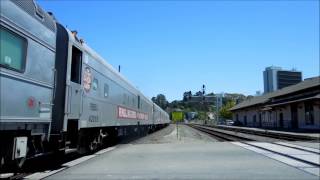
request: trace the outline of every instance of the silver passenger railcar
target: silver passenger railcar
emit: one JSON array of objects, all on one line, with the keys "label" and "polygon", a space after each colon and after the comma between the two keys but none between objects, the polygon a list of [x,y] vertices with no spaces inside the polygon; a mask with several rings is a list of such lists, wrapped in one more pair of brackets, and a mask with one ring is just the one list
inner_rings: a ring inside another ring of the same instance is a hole
[{"label": "silver passenger railcar", "polygon": [[54,19],[46,13],[32,1],[13,1],[5,0],[0,2],[0,39],[1,43],[0,50],[0,117],[0,166],[13,160],[17,161],[18,166],[22,164],[27,154],[43,153],[47,147],[47,143],[49,139],[50,130],[53,94],[55,69],[54,70],[56,45],[56,27]]},{"label": "silver passenger railcar", "polygon": [[1,100],[0,123],[0,166],[15,161],[20,167],[26,158],[43,153],[55,151],[60,152],[72,148],[81,153],[89,152],[113,141],[120,136],[140,135],[164,126],[170,122],[168,114],[147,98],[101,57],[81,40],[77,36],[76,32],[67,29],[56,21],[52,16],[45,12],[32,0],[24,0],[18,1],[6,0],[1,2],[1,24],[0,91]]},{"label": "silver passenger railcar", "polygon": [[[56,62],[57,76],[56,93],[54,103],[52,129],[52,133],[58,135],[60,131],[65,133],[64,143],[68,144],[69,147],[78,148],[79,152],[85,152],[94,150],[105,143],[104,140],[134,133],[144,133],[161,124],[168,124],[168,116],[161,108],[157,106],[134,87],[119,73],[93,50],[77,37],[76,32],[72,32],[61,25],[57,23],[57,57]],[[61,147],[65,146],[62,143]]]}]

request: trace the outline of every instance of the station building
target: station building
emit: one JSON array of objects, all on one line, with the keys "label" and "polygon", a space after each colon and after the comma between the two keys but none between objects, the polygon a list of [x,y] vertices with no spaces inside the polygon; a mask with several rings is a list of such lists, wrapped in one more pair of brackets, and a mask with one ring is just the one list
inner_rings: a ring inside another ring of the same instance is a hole
[{"label": "station building", "polygon": [[305,80],[299,83],[261,96],[257,96],[238,104],[230,109],[233,113],[233,120],[240,122],[243,126],[282,129],[311,130],[316,130],[320,129],[320,77],[305,79]]}]

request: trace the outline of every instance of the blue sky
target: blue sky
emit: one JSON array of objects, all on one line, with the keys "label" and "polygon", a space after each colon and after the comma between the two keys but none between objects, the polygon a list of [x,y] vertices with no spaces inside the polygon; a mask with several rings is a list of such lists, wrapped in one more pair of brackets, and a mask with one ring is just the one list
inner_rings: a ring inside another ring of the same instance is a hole
[{"label": "blue sky", "polygon": [[54,0],[38,0],[38,2],[45,10],[53,12],[58,20],[72,30],[76,29],[84,40],[113,66],[121,65],[123,74],[149,98],[163,92],[169,100],[181,99],[184,91],[198,91],[204,83],[207,87],[207,92],[221,93],[219,92],[254,94],[258,90],[263,90],[263,81],[262,72],[265,67],[273,65],[289,69],[295,68],[303,72],[303,77],[305,78],[319,75],[319,1],[313,1],[175,1],[116,1]]}]

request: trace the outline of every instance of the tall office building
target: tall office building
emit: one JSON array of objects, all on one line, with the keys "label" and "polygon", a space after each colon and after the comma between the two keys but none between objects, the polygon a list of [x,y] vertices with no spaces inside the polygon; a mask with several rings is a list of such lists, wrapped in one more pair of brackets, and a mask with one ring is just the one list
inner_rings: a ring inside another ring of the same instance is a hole
[{"label": "tall office building", "polygon": [[301,72],[294,70],[282,70],[282,68],[280,67],[270,66],[272,67],[267,67],[263,73],[264,81],[264,93],[267,93],[272,92],[276,90],[281,89],[288,86],[296,84],[302,81],[302,72]]}]

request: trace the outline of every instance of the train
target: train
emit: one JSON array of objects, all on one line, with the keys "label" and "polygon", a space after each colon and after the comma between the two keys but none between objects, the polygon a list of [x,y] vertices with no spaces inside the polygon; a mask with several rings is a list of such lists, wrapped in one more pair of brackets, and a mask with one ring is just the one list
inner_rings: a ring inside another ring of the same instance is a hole
[{"label": "train", "polygon": [[120,137],[146,133],[162,128],[170,123],[169,115],[162,109],[145,96],[103,58],[86,44],[83,39],[78,38],[76,31],[71,31],[57,21],[53,14],[45,11],[33,0],[7,0],[1,1],[0,22],[1,37],[0,78],[0,168],[10,164],[21,167],[26,159],[51,152],[65,152],[70,149],[74,149],[81,154],[93,152],[103,146]]}]

